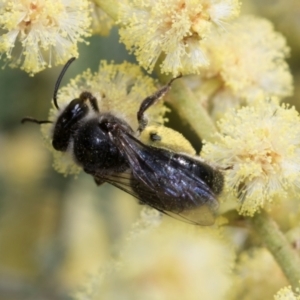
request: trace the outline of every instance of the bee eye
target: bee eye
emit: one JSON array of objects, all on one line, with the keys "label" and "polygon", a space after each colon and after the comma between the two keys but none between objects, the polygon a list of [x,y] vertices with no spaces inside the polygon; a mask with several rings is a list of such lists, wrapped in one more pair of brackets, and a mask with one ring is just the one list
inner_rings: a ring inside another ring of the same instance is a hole
[{"label": "bee eye", "polygon": [[72,100],[58,119],[57,126],[59,122],[60,123],[67,124],[64,126],[70,126],[81,119],[82,118],[86,115],[88,111],[88,107],[85,103],[85,102],[80,99],[75,99],[73,100]]},{"label": "bee eye", "polygon": [[78,126],[78,122],[88,113],[88,107],[85,102],[80,99],[73,99],[59,117],[57,121],[54,129],[52,145],[58,151],[65,151],[68,147],[74,129]]}]

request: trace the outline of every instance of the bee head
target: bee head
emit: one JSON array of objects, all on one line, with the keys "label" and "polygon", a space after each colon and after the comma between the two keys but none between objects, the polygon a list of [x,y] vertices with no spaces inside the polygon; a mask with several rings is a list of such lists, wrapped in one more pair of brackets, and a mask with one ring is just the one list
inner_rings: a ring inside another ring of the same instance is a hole
[{"label": "bee head", "polygon": [[85,101],[84,102],[80,97],[71,101],[68,105],[62,112],[58,118],[56,122],[54,127],[52,144],[55,150],[60,151],[66,151],[69,145],[70,139],[72,134],[76,129],[80,120],[84,118],[88,112],[88,107]]}]

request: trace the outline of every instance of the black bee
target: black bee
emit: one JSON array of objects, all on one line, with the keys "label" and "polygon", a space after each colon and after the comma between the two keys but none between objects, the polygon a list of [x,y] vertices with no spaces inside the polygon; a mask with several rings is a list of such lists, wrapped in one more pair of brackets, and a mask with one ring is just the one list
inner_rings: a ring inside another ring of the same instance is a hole
[{"label": "black bee", "polygon": [[[221,173],[196,157],[145,144],[139,140],[139,136],[147,126],[147,121],[144,115],[145,111],[162,97],[170,88],[174,78],[166,85],[152,95],[143,100],[137,113],[138,127],[137,131],[133,130],[126,121],[119,118],[110,113],[101,113],[98,107],[97,99],[88,91],[82,92],[79,97],[71,101],[61,113],[54,125],[52,144],[55,150],[64,152],[71,151],[76,163],[80,165],[85,172],[92,175],[97,185],[107,182],[115,186],[139,199],[140,203],[148,205],[165,214],[174,216],[195,224],[208,225],[213,223],[213,216],[218,204],[216,197],[223,189],[223,177]],[[55,107],[59,110],[57,99],[57,93],[62,79],[67,69],[75,58],[72,58],[67,62],[57,80],[55,87],[53,99]],[[31,122],[40,124],[53,122],[49,121],[41,121],[26,117],[21,122]],[[163,137],[152,132],[149,137],[153,142],[160,141]]]}]

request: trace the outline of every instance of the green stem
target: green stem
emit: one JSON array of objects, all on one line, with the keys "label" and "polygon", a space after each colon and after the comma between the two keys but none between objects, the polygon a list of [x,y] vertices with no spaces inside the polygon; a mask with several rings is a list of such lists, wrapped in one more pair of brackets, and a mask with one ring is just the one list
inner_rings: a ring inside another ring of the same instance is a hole
[{"label": "green stem", "polygon": [[[218,131],[213,121],[209,115],[207,111],[202,105],[200,100],[195,95],[181,78],[173,83],[170,93],[170,104],[179,114],[182,120],[189,124],[190,126],[200,138],[210,142],[216,141],[216,136],[213,135]],[[209,98],[213,94],[215,90],[219,88],[219,83],[215,81],[211,80],[201,88],[203,96]],[[157,72],[159,78],[161,82],[165,83],[169,81],[170,77]]]},{"label": "green stem", "polygon": [[178,80],[172,87],[170,94],[171,96],[171,104],[174,108],[179,114],[182,120],[188,123],[201,139],[212,142],[214,141],[214,135],[217,131],[216,127],[214,123],[205,108],[201,104],[198,100],[193,93],[184,82],[183,80]]},{"label": "green stem", "polygon": [[295,291],[299,287],[300,273],[300,258],[295,250],[291,246],[286,238],[283,234],[279,229],[276,223],[270,217],[267,213],[263,211],[259,214],[257,214],[252,218],[253,226],[257,232],[260,236],[265,245],[272,254],[286,276]]},{"label": "green stem", "polygon": [[95,0],[95,3],[108,15],[115,21],[117,21],[118,17],[118,11],[119,1],[113,0]]}]

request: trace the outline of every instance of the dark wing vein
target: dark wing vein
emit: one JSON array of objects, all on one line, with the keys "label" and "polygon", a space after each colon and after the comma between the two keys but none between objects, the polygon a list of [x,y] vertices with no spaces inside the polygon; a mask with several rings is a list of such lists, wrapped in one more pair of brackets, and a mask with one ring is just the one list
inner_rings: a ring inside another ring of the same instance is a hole
[{"label": "dark wing vein", "polygon": [[[101,175],[100,179],[104,180],[109,183],[136,198],[140,201],[140,204],[146,204],[151,207],[157,210],[161,213],[184,222],[196,225],[209,225],[213,224],[213,218],[210,212],[208,212],[201,210],[201,212],[195,213],[195,211],[187,213],[187,212],[176,213],[163,210],[159,208],[154,204],[150,202],[144,203],[146,202],[142,199],[154,197],[155,195],[152,190],[146,189],[142,190],[140,195],[133,191],[131,187],[132,181],[133,180],[131,171],[129,170],[121,174]],[[94,177],[98,178],[96,174]]]},{"label": "dark wing vein", "polygon": [[208,185],[198,176],[194,174],[191,170],[186,167],[184,167],[176,160],[172,156],[172,152],[163,149],[155,148],[145,145],[131,135],[123,131],[120,136],[120,141],[122,144],[122,148],[130,164],[134,178],[143,183],[157,194],[157,196],[163,197],[166,196],[184,200],[187,207],[193,207],[205,204],[215,206],[217,202],[214,194]]}]

